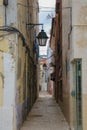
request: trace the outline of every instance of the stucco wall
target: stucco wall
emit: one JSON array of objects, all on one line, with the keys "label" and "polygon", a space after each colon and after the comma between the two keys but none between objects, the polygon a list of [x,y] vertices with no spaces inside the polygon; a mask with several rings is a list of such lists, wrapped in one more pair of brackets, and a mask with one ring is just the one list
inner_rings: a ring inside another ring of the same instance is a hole
[{"label": "stucco wall", "polygon": [[63,81],[63,98],[62,105],[63,103],[62,107],[64,114],[69,124],[70,122],[70,96],[69,98],[70,92],[69,77],[69,73],[70,69],[69,64],[69,58],[68,54],[69,48],[69,36],[71,25],[71,12],[70,1],[68,0],[62,0],[62,73],[63,77],[62,75]]},{"label": "stucco wall", "polygon": [[[74,116],[75,110],[75,99],[71,96],[69,96],[74,88],[75,84],[75,83],[73,80],[73,74],[74,72],[73,63],[75,59],[82,59],[82,115],[83,129],[86,130],[87,128],[86,121],[86,117],[87,113],[85,107],[86,109],[86,104],[84,98],[85,97],[86,99],[87,91],[87,85],[85,77],[86,77],[87,71],[86,67],[87,65],[87,57],[86,59],[87,51],[87,43],[86,45],[87,37],[87,20],[86,16],[87,8],[87,2],[86,0],[80,1],[82,0],[71,0],[73,1],[67,0],[68,1],[64,0],[62,2],[62,23],[63,21],[62,28],[63,28],[62,30],[63,38],[62,36],[63,43],[62,41],[63,56],[62,54],[63,60],[63,104],[64,112],[66,117],[70,123],[72,129],[75,129],[75,114]],[[67,114],[69,110],[71,114]],[[72,29],[70,32],[71,27],[72,25]],[[72,109],[69,109],[69,105],[70,107]],[[68,103],[70,102],[70,104]],[[68,48],[69,47],[71,48]],[[70,98],[70,101],[69,100]]]},{"label": "stucco wall", "polygon": [[[26,116],[29,111],[31,106],[29,106],[30,104],[30,94],[29,96],[30,90],[30,86],[32,86],[32,89],[33,89],[34,84],[32,85],[31,85],[33,81],[30,77],[30,62],[32,62],[32,65],[34,65],[33,56],[34,56],[33,51],[33,27],[32,30],[25,24],[28,24],[30,22],[28,18],[29,18],[32,19],[32,23],[36,21],[38,21],[38,17],[33,17],[36,15],[38,15],[38,10],[35,14],[35,10],[33,10],[33,13],[32,18],[30,16],[30,11],[29,13],[30,6],[28,6],[28,2],[27,0],[23,1],[25,0],[9,0],[8,5],[5,7],[2,0],[0,0],[0,26],[9,26],[17,28],[21,33],[22,33],[23,37],[17,32],[13,31],[12,32],[4,31],[0,31],[0,130],[15,130],[19,129],[25,119]],[[29,0],[29,4],[31,1],[31,4],[35,6],[37,1],[33,0],[34,1]],[[24,43],[23,38],[24,36],[26,44],[27,47],[23,46]],[[29,50],[25,49],[28,47],[30,48],[30,52],[29,54]],[[33,73],[33,66],[31,68],[32,73]],[[35,98],[35,93],[33,97],[32,95],[32,98]],[[32,81],[29,82],[30,78],[32,80]],[[32,101],[32,105],[34,102],[35,101]],[[35,91],[35,90],[31,90],[33,91],[31,92]],[[34,100],[36,99],[31,99]],[[29,104],[28,106],[26,105]],[[32,39],[31,37],[32,35]]]},{"label": "stucco wall", "polygon": [[[1,41],[0,39],[0,62],[1,66],[0,71],[0,116],[1,114],[0,119],[0,129],[3,130],[5,129],[12,130],[14,126],[14,122],[12,121],[14,117],[13,115],[14,113],[15,99],[14,101],[15,97],[15,84],[16,76],[15,78],[16,66],[16,44],[15,44],[16,42],[15,37],[16,39],[16,35],[13,35],[12,33],[11,37],[8,36],[4,37],[4,35]],[[14,41],[15,40],[15,43]],[[10,118],[7,118],[8,117]]]},{"label": "stucco wall", "polygon": [[[86,117],[87,119],[87,109],[86,111],[87,106],[86,101],[85,103],[87,96],[87,85],[86,81],[87,69],[87,57],[86,59],[87,51],[87,1],[85,0],[81,1],[83,0],[72,0],[72,41],[70,47],[70,60],[72,61],[71,64],[72,64],[75,59],[82,59],[82,124],[83,130],[86,130],[87,128]],[[73,77],[71,76],[71,83],[72,83],[71,87],[73,88],[75,84],[72,80]],[[72,69],[71,74],[72,76],[73,72],[73,68],[71,67]]]},{"label": "stucco wall", "polygon": [[86,48],[87,50],[87,43],[86,45],[87,37],[87,14],[86,16],[87,8],[87,1],[85,0],[81,1],[81,0],[74,1],[76,0],[72,0],[72,30],[73,28],[72,32],[72,36],[73,34],[72,39],[72,43],[73,41],[72,48],[70,48],[74,51],[71,56],[73,56],[70,58],[80,58],[84,57],[87,53]]}]

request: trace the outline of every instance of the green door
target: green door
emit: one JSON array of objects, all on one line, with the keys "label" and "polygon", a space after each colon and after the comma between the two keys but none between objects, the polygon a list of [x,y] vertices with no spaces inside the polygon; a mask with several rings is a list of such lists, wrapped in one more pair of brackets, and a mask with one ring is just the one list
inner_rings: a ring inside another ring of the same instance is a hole
[{"label": "green door", "polygon": [[75,62],[76,76],[75,75],[76,79],[76,97],[75,95],[76,101],[76,130],[82,130],[82,64],[81,60],[76,60]]}]

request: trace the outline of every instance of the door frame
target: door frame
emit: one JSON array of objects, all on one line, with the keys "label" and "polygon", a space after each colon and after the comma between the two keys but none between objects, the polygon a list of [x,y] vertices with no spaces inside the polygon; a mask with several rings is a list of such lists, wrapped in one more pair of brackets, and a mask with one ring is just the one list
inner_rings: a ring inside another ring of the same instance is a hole
[{"label": "door frame", "polygon": [[[73,73],[74,71],[73,75],[74,81],[74,89],[75,93],[74,100],[73,105],[74,103],[74,112],[73,115],[74,113],[74,117],[75,123],[74,121],[75,125],[74,123],[75,127],[75,130],[82,130],[82,60],[80,59],[76,59],[74,62],[74,68]],[[80,123],[81,126],[79,126]]]}]

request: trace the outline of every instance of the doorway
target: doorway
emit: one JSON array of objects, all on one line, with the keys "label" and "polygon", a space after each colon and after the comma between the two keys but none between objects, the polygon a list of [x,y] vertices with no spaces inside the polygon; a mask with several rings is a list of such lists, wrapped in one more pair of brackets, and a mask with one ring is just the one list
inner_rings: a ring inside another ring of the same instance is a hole
[{"label": "doorway", "polygon": [[77,59],[76,61],[75,59],[75,71],[74,75],[75,81],[75,114],[76,112],[75,117],[76,121],[75,130],[82,130],[82,60],[81,59]]}]

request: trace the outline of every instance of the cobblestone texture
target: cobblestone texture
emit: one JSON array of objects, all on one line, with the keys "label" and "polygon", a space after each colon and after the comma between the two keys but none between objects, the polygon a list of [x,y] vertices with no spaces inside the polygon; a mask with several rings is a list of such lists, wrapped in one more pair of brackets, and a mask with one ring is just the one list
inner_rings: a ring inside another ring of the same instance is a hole
[{"label": "cobblestone texture", "polygon": [[29,115],[28,115],[27,119],[24,123],[21,129],[22,130],[69,130],[69,128],[67,122],[66,122],[64,117],[60,109],[60,108],[53,98],[48,94],[46,92],[42,92],[41,91],[40,96],[37,101],[34,105]]}]

